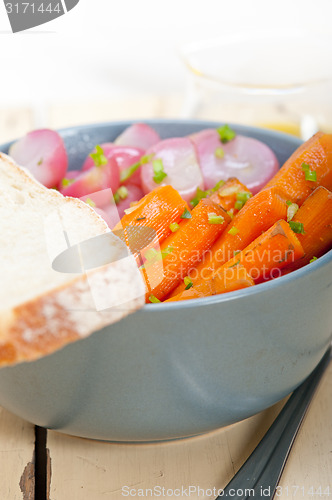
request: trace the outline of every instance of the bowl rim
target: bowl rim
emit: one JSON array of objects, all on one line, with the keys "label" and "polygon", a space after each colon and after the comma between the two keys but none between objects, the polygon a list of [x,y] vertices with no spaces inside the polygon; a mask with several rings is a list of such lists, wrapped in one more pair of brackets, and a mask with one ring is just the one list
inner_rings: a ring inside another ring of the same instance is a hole
[{"label": "bowl rim", "polygon": [[[305,276],[310,275],[326,266],[332,265],[332,249],[314,261],[288,274],[254,286],[234,291],[207,297],[198,298],[176,302],[165,302],[150,304],[145,304],[142,309],[150,312],[171,311],[179,309],[183,309],[199,307],[223,303],[241,299],[245,297],[261,294],[300,279]],[[164,119],[146,119],[130,119],[114,121],[97,122],[81,125],[77,125],[56,129],[63,137],[73,135],[80,131],[89,130],[95,128],[121,127],[125,128],[134,123],[144,123],[153,126],[173,125],[172,124],[187,126],[194,125],[210,128],[218,126],[222,126],[225,122],[221,121],[198,119],[174,119],[170,118]],[[227,122],[230,127],[234,127],[239,133],[244,133],[249,131],[253,134],[258,134],[272,138],[284,139],[293,143],[296,148],[304,142],[299,138],[287,133],[269,129],[239,124],[231,122]],[[16,139],[0,145],[0,148],[8,148]]]}]

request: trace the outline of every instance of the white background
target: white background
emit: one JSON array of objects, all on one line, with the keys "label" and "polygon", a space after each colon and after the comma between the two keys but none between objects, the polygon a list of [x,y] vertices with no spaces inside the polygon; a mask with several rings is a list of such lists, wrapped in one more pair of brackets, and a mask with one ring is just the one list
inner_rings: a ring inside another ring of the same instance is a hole
[{"label": "white background", "polygon": [[[281,34],[286,27],[306,29],[310,38],[316,33],[332,31],[332,0],[211,0],[80,0],[79,4],[67,14],[47,24],[22,33],[12,34],[3,2],[0,6],[0,106],[28,104],[33,105],[54,102],[73,102],[85,99],[113,99],[131,96],[156,94],[160,95],[185,92],[186,82],[186,71],[178,55],[179,47],[185,42],[205,39],[223,34],[252,30],[254,32],[261,27],[279,29]],[[305,65],[305,53],[302,59]]]}]

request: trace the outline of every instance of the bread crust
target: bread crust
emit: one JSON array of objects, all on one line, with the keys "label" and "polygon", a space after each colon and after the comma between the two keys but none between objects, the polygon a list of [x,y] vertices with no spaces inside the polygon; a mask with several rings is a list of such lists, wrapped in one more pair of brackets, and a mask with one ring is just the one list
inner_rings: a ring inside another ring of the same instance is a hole
[{"label": "bread crust", "polygon": [[[87,272],[72,279],[68,282],[11,309],[0,312],[0,367],[26,361],[31,361],[52,353],[70,343],[83,338],[104,327],[120,320],[144,305],[145,288],[133,255],[128,257]],[[66,198],[56,191],[47,189],[34,179],[26,170],[12,162],[10,158],[1,153],[0,161],[5,162],[8,170],[8,175],[22,179],[35,191],[51,196],[64,203],[74,203],[82,212],[86,212],[89,219],[93,218],[100,234],[109,232],[108,226],[98,214],[90,207],[79,199],[71,198]],[[96,308],[93,295],[93,289],[100,294],[116,295],[116,299],[111,307],[100,311]]]}]

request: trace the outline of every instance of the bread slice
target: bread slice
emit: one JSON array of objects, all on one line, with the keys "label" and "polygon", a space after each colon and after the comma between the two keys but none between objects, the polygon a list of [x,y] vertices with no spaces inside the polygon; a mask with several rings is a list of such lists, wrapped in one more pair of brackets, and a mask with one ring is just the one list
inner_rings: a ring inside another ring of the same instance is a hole
[{"label": "bread slice", "polygon": [[69,343],[84,337],[101,328],[117,321],[144,305],[145,287],[133,256],[129,254],[126,245],[109,230],[107,225],[91,207],[77,199],[65,197],[55,190],[47,189],[39,183],[24,169],[18,166],[7,156],[0,152],[0,366],[32,360],[53,352]]}]

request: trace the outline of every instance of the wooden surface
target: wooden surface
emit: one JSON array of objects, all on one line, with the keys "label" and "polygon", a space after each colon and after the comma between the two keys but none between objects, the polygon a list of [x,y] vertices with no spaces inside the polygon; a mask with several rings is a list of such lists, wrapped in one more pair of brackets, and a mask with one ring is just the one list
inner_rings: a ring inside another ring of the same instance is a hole
[{"label": "wooden surface", "polygon": [[[199,437],[167,443],[133,445],[99,442],[67,436],[54,431],[48,431],[47,444],[49,455],[48,479],[51,500],[101,500],[107,498],[120,500],[129,487],[136,489],[136,497],[140,499],[138,490],[159,487],[170,491],[161,498],[179,498],[177,488],[184,489],[183,499],[190,486],[202,489],[199,493],[191,492],[189,499],[214,499],[209,489],[224,487],[252,451],[282,407],[283,402],[270,409],[242,422]],[[299,500],[332,497],[332,367],[330,366],[319,387],[295,443],[280,482],[278,498]],[[60,103],[43,110],[19,109],[0,109],[0,142],[11,140],[33,128],[42,126],[61,127],[75,124],[118,119],[138,119],[156,117],[178,117],[181,104],[180,98],[162,99],[156,97],[148,100],[142,98],[131,101],[103,104],[96,102],[84,105]],[[34,427],[0,407],[0,500],[34,500]],[[144,498],[158,498],[156,494]]]}]

